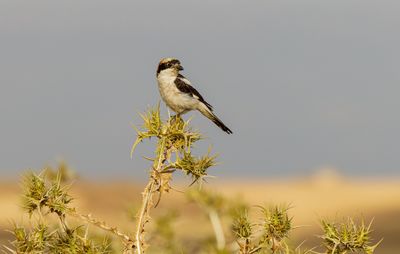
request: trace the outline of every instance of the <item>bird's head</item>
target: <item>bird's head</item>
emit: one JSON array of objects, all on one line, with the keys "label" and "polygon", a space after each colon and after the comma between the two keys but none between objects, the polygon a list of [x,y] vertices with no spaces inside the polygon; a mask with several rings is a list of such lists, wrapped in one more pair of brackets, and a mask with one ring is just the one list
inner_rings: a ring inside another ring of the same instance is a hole
[{"label": "bird's head", "polygon": [[174,73],[178,74],[179,71],[183,70],[183,68],[179,60],[174,58],[163,58],[159,63],[157,70],[157,75],[161,72],[165,70],[168,70],[173,72]]}]

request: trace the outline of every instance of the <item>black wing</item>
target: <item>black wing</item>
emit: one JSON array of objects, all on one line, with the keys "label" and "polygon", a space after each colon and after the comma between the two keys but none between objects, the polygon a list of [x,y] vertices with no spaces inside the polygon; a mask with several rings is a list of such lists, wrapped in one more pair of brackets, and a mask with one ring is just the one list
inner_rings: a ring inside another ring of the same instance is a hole
[{"label": "black wing", "polygon": [[212,110],[212,106],[204,100],[204,99],[201,95],[196,89],[191,86],[189,82],[183,75],[179,74],[177,78],[176,78],[174,82],[178,89],[182,92],[188,94],[193,97],[197,99],[203,103],[211,110]]}]

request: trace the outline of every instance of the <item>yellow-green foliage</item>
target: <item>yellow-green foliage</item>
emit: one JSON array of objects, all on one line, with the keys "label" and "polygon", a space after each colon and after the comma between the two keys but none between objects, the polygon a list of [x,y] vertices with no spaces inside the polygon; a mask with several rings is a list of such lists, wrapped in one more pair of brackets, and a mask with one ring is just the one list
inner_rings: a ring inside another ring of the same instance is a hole
[{"label": "yellow-green foliage", "polygon": [[[193,243],[189,246],[179,240],[175,233],[174,221],[177,215],[166,211],[163,216],[155,218],[153,230],[149,237],[145,237],[146,230],[145,225],[150,222],[150,210],[155,208],[160,200],[162,194],[169,191],[173,174],[177,171],[181,171],[192,179],[194,184],[208,175],[208,169],[215,165],[215,157],[208,152],[202,157],[194,157],[191,152],[194,143],[201,139],[201,133],[191,130],[189,123],[176,116],[163,121],[158,106],[141,115],[144,124],[140,129],[136,129],[137,137],[132,147],[132,153],[138,144],[146,139],[155,138],[157,142],[154,157],[145,159],[152,161],[148,183],[143,192],[143,198],[136,219],[136,228],[132,234],[126,234],[100,220],[95,219],[90,215],[80,215],[72,204],[72,197],[68,194],[69,186],[64,184],[72,177],[66,164],[61,164],[56,170],[46,167],[40,174],[28,173],[23,179],[23,207],[30,216],[30,227],[23,227],[16,224],[11,232],[14,238],[10,246],[3,248],[8,253],[72,253],[88,253],[92,254],[109,253],[144,253],[148,246],[152,246],[147,253],[207,253],[224,254],[233,253],[250,254],[254,253],[275,254],[281,253],[292,254],[319,253],[314,250],[300,250],[300,247],[292,248],[288,241],[289,236],[294,227],[287,206],[252,207],[258,212],[258,219],[251,219],[249,215],[250,209],[246,204],[228,199],[218,194],[203,189],[189,191],[187,195],[190,201],[195,202],[208,217],[215,236],[206,236],[207,242]],[[371,238],[371,224],[356,223],[351,219],[341,223],[330,222],[325,220],[321,222],[323,231],[321,249],[323,254],[372,254],[379,243],[373,245]],[[94,225],[111,236],[89,233],[88,224]],[[69,225],[70,216],[78,219],[82,222],[73,226]],[[111,241],[120,243],[120,249],[114,249]],[[154,194],[158,194],[157,202],[153,202]],[[232,229],[227,234],[227,228]]]},{"label": "yellow-green foliage", "polygon": [[253,233],[252,229],[253,227],[248,216],[248,212],[247,209],[243,209],[245,210],[240,211],[235,215],[233,224],[232,225],[232,230],[237,238],[239,239],[243,239],[245,242],[250,240],[250,236],[251,237]]},{"label": "yellow-green foliage", "polygon": [[261,223],[251,223],[248,213],[246,209],[238,212],[235,216],[233,226],[232,228],[240,248],[240,253],[246,254],[255,253],[287,253],[290,249],[285,240],[287,239],[292,228],[292,222],[288,215],[288,208],[285,206],[276,206],[267,208],[259,206],[262,211]]},{"label": "yellow-green foliage", "polygon": [[285,238],[289,236],[290,231],[292,228],[292,219],[288,215],[288,206],[276,206],[267,208],[261,207],[264,215],[263,221],[265,238],[269,238],[273,239],[278,242]]},{"label": "yellow-green foliage", "polygon": [[153,162],[150,172],[150,177],[148,183],[143,192],[143,198],[141,207],[139,210],[135,237],[137,253],[142,254],[147,247],[145,235],[146,231],[145,226],[150,220],[150,211],[153,205],[153,196],[158,193],[159,197],[155,205],[156,207],[163,193],[167,192],[171,189],[170,184],[172,179],[172,175],[176,170],[180,170],[193,179],[193,183],[203,179],[207,175],[207,171],[211,166],[215,165],[215,156],[210,156],[209,153],[199,158],[195,158],[191,153],[191,149],[194,143],[202,138],[200,133],[191,129],[188,122],[183,121],[179,116],[171,117],[165,121],[161,120],[159,106],[158,106],[141,115],[144,122],[141,129],[135,128],[137,133],[137,137],[131,149],[131,156],[139,143],[146,139],[157,138],[157,145],[154,158],[146,158]]},{"label": "yellow-green foliage", "polygon": [[[194,143],[201,139],[201,133],[194,131],[189,127],[189,121],[184,121],[179,117],[173,116],[165,121],[161,120],[159,106],[156,107],[151,109],[146,113],[141,115],[144,122],[141,129],[135,128],[137,133],[137,137],[131,149],[131,156],[139,143],[146,139],[154,138],[158,139],[154,158],[146,158],[153,161],[153,170],[156,170],[155,175],[159,174],[170,173],[176,170],[181,170],[186,174],[192,177],[194,181],[200,180],[207,175],[207,169],[215,165],[215,160],[216,156],[210,156],[209,153],[199,158],[192,156],[191,149]],[[176,156],[173,158],[173,154]],[[157,176],[161,179],[159,175]]]},{"label": "yellow-green foliage", "polygon": [[65,216],[65,213],[70,209],[69,205],[72,199],[67,192],[68,188],[64,186],[63,188],[61,185],[61,178],[59,175],[54,181],[50,182],[46,182],[45,178],[43,173],[38,175],[34,173],[30,172],[24,177],[24,181],[23,185],[24,189],[23,202],[23,208],[30,214],[36,211],[43,213],[43,209],[47,208],[50,213],[55,213],[59,216]]},{"label": "yellow-green foliage", "polygon": [[[66,219],[68,214],[74,213],[74,208],[70,207],[72,199],[68,192],[68,187],[62,186],[60,174],[52,181],[46,180],[44,172],[38,175],[31,172],[23,178],[23,207],[30,216],[32,225],[29,229],[15,224],[11,232],[14,236],[15,240],[11,242],[13,248],[5,247],[5,249],[11,253],[31,253],[35,254],[44,253],[89,253],[93,254],[110,253],[109,242],[104,236],[102,242],[89,237],[88,233],[80,225],[73,227],[68,226]],[[59,220],[59,224],[53,222],[51,217],[52,213]]]},{"label": "yellow-green foliage", "polygon": [[371,237],[370,235],[372,231],[371,229],[372,221],[367,225],[362,220],[360,224],[356,224],[352,218],[348,218],[345,222],[338,223],[325,220],[322,220],[321,223],[324,234],[320,237],[324,240],[323,244],[328,252],[326,253],[335,254],[358,253],[372,254],[380,242],[373,245],[371,241]]}]

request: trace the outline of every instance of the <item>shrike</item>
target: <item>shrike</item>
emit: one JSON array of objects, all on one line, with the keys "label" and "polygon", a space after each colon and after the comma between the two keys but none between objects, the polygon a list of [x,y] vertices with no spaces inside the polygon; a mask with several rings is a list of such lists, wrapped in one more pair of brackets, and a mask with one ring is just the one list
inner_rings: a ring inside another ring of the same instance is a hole
[{"label": "shrike", "polygon": [[176,112],[178,116],[192,110],[197,110],[216,124],[220,128],[230,135],[232,132],[213,112],[212,106],[206,102],[199,92],[194,88],[192,86],[189,80],[179,73],[183,68],[179,60],[172,58],[162,58],[157,69],[157,78],[160,95],[169,108]]}]

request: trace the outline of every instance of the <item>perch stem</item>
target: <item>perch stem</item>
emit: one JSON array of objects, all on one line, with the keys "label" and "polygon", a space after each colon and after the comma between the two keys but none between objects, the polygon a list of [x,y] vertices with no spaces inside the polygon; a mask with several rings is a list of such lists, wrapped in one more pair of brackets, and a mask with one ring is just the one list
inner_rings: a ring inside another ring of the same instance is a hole
[{"label": "perch stem", "polygon": [[167,160],[167,156],[171,147],[165,147],[165,140],[161,140],[161,147],[157,162],[153,169],[151,174],[150,179],[143,192],[143,198],[137,221],[137,226],[135,236],[137,252],[139,254],[143,254],[146,246],[144,237],[145,227],[146,223],[148,222],[150,217],[149,214],[150,209],[153,203],[153,197],[155,192],[157,191],[160,184],[160,173],[166,160]]}]

